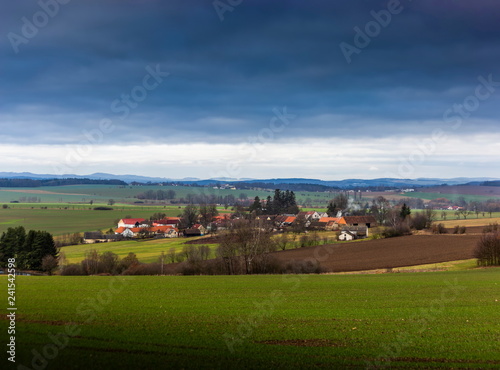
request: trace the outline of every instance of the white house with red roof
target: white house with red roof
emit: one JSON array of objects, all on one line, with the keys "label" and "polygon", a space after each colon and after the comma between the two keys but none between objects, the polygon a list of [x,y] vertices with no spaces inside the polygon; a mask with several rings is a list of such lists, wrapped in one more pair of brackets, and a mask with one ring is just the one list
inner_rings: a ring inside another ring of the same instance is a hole
[{"label": "white house with red roof", "polygon": [[118,223],[118,228],[123,227],[127,228],[144,227],[148,227],[147,223],[146,223],[144,218],[124,218],[126,219],[121,219]]}]

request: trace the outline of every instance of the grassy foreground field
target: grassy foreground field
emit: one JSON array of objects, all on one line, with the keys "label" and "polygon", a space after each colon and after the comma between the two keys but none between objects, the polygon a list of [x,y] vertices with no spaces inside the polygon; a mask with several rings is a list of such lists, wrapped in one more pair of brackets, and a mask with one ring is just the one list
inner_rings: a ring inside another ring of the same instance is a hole
[{"label": "grassy foreground field", "polygon": [[[499,368],[500,361],[500,268],[492,268],[455,272],[419,273],[372,275],[217,276],[167,277],[17,277],[16,367],[8,362],[4,351],[2,368],[16,368],[21,364],[29,368],[63,369],[210,368],[366,368],[383,366],[420,368]],[[6,302],[6,289],[2,289],[2,300]]]}]

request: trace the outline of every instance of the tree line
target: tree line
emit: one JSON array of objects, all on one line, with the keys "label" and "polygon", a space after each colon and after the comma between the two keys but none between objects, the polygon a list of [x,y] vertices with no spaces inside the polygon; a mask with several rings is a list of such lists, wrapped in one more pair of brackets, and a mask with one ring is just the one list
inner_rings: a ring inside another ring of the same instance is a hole
[{"label": "tree line", "polygon": [[264,214],[267,215],[290,214],[297,214],[299,210],[294,192],[287,190],[283,191],[279,189],[275,189],[274,196],[272,197],[269,195],[264,202],[257,196],[255,197],[253,202],[248,209],[250,213],[254,213],[258,215]]},{"label": "tree line", "polygon": [[174,190],[148,190],[144,192],[136,195],[137,200],[138,199],[155,200],[170,200],[175,199],[176,193]]},{"label": "tree line", "polygon": [[2,178],[0,181],[0,187],[34,187],[53,186],[76,185],[118,185],[125,186],[128,184],[126,182],[119,180],[100,180],[84,178],[49,179],[36,179],[14,178]]},{"label": "tree line", "polygon": [[45,231],[41,231],[29,230],[27,233],[24,227],[20,226],[13,228],[8,228],[6,232],[3,232],[0,238],[0,263],[5,266],[9,258],[16,258],[17,269],[22,269],[38,271],[45,271],[51,273],[57,266],[58,249],[56,247],[52,234]]}]

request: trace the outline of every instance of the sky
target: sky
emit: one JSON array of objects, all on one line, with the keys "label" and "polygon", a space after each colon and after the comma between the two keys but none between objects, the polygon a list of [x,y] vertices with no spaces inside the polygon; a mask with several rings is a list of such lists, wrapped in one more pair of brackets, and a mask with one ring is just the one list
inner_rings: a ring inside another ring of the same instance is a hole
[{"label": "sky", "polygon": [[297,177],[333,180],[349,178],[500,177],[498,162],[500,155],[499,107],[500,103],[500,2],[493,0],[310,1],[218,0],[167,1],[147,0],[27,0],[3,3],[0,15],[0,171],[82,175],[97,172],[176,178],[274,178]]}]

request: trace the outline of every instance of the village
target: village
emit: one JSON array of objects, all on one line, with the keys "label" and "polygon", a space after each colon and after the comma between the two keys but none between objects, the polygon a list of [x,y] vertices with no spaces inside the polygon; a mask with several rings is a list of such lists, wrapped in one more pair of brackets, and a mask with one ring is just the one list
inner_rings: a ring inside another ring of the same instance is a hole
[{"label": "village", "polygon": [[[193,237],[198,237],[216,233],[230,228],[238,218],[228,212],[213,217],[211,222],[204,225],[200,221],[189,226],[182,217],[167,217],[157,220],[148,220],[144,218],[126,218],[120,219],[115,229],[106,233],[98,231],[84,233],[84,243],[97,243],[119,241],[127,239],[164,238]],[[340,213],[335,217],[329,217],[326,212],[306,211],[295,214],[263,215],[256,216],[255,220],[278,233],[291,231],[299,233],[313,231],[337,231],[339,240],[344,241],[364,238],[368,237],[370,228],[378,226],[376,219],[372,215],[358,216],[344,216]]]}]

